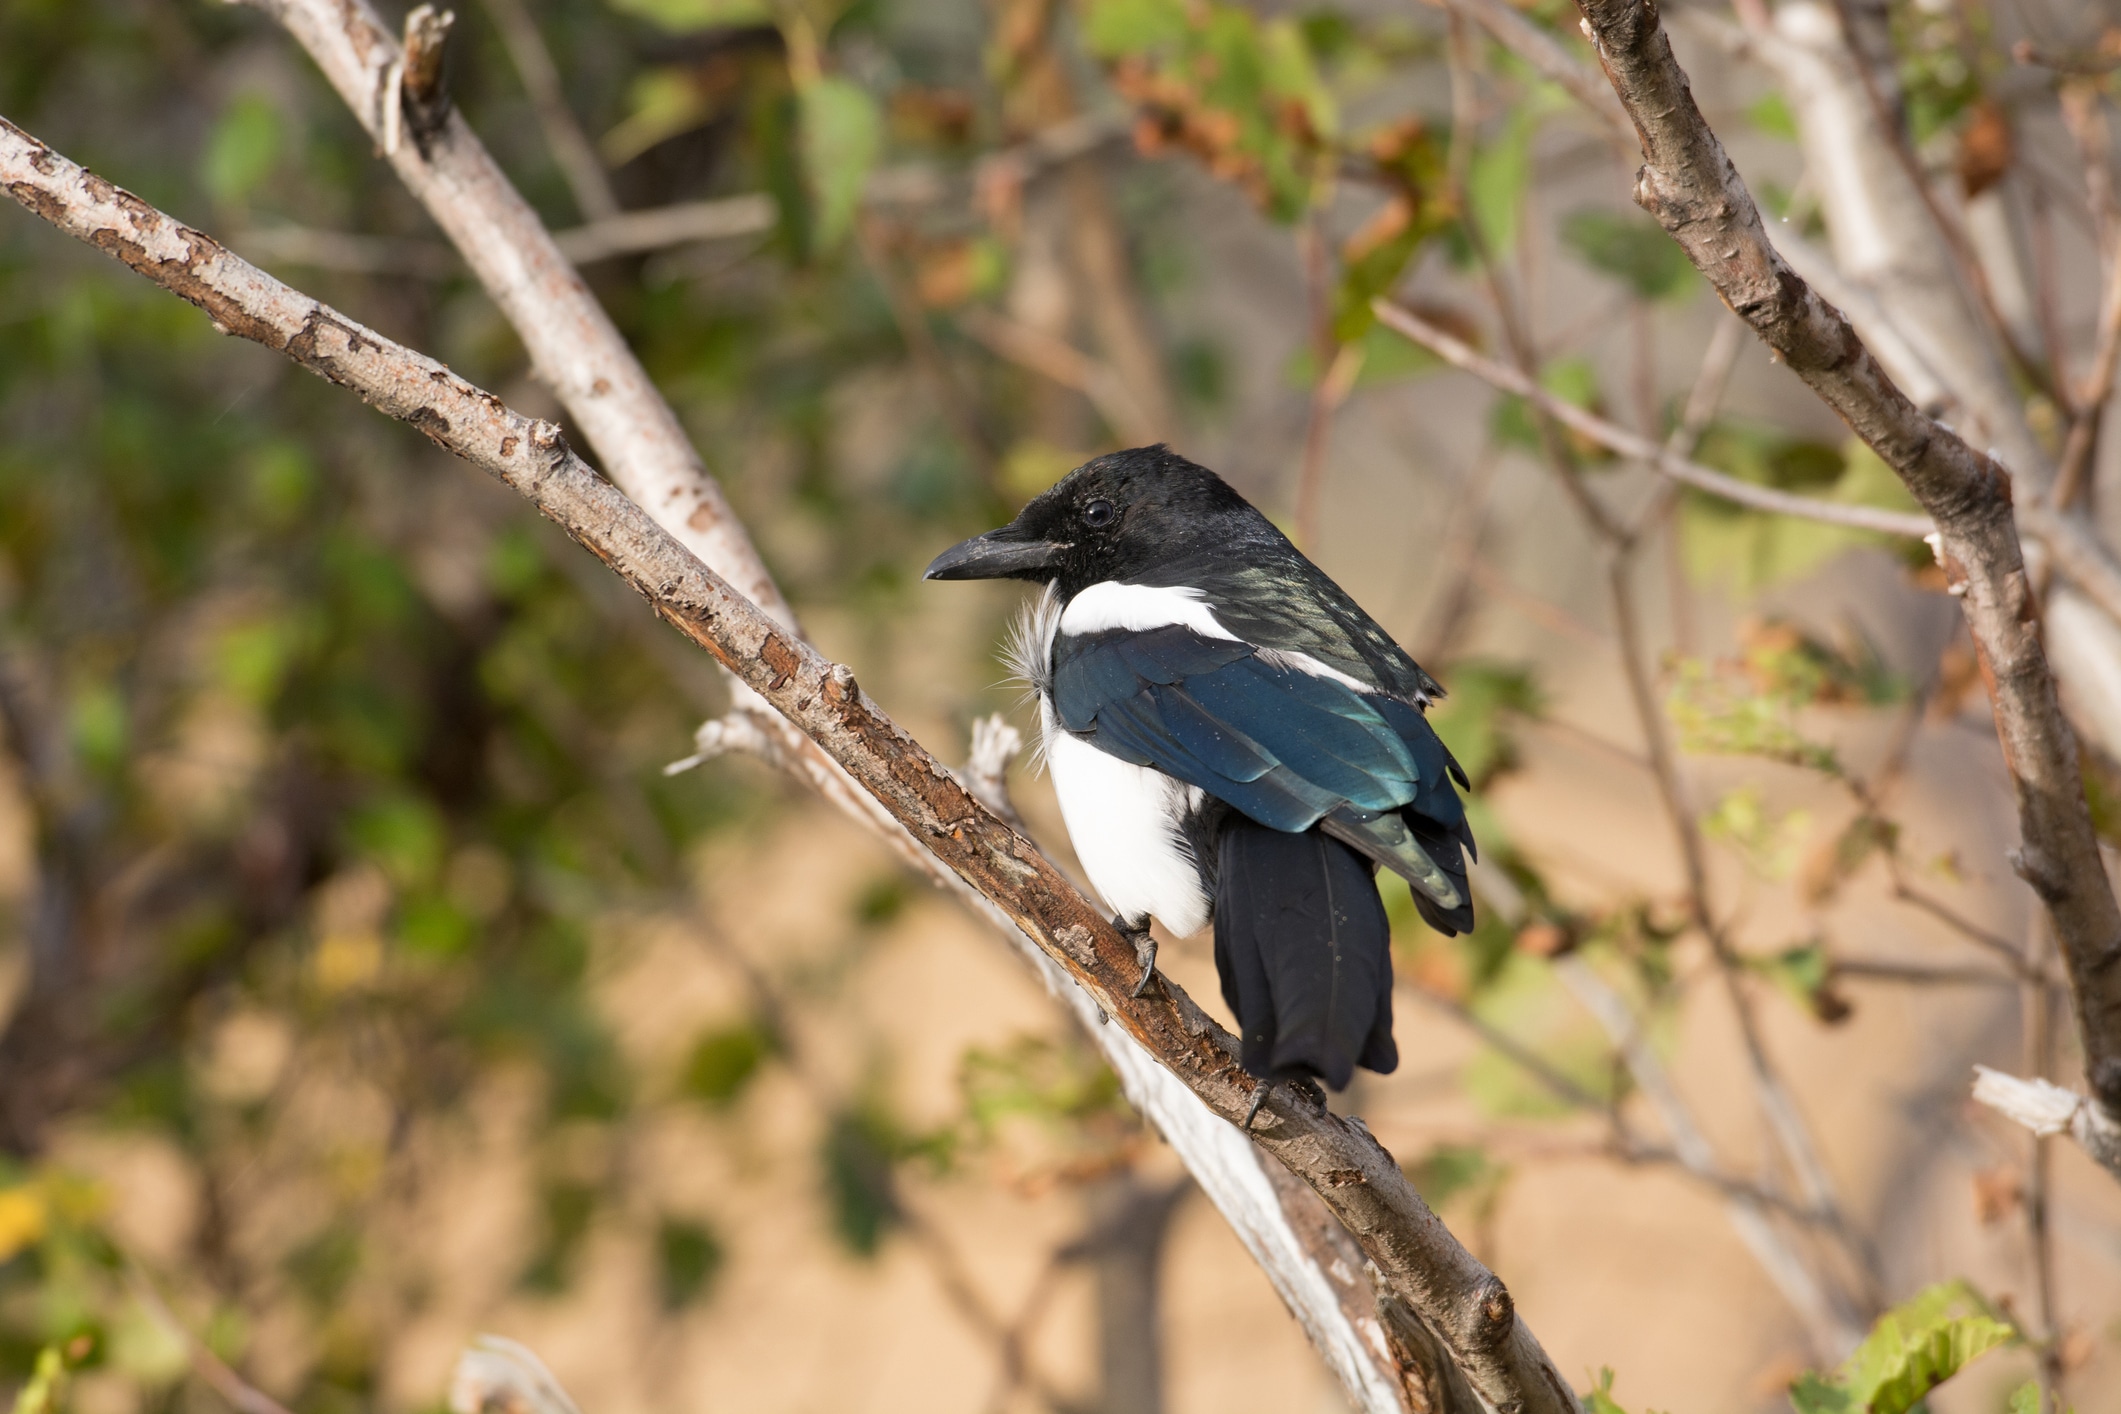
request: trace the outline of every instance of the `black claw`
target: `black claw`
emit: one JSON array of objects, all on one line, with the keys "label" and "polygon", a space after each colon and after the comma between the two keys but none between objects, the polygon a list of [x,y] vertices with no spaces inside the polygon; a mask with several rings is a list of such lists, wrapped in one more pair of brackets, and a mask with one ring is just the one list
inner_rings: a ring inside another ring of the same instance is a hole
[{"label": "black claw", "polygon": [[1254,1121],[1275,1085],[1273,1081],[1257,1081],[1241,1128],[1247,1132],[1251,1131]]},{"label": "black claw", "polygon": [[1131,993],[1133,997],[1139,998],[1155,976],[1155,963],[1157,952],[1157,945],[1152,935],[1145,929],[1136,940],[1137,957],[1142,969],[1141,976]]},{"label": "black claw", "polygon": [[1149,921],[1146,917],[1137,925],[1130,925],[1122,917],[1112,919],[1115,928],[1133,942],[1142,972],[1129,997],[1140,998],[1154,976],[1157,947]]}]

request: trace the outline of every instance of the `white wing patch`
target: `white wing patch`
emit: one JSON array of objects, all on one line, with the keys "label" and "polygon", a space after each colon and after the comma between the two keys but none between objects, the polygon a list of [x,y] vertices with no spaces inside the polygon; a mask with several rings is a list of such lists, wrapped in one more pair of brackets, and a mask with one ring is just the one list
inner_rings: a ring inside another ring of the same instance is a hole
[{"label": "white wing patch", "polygon": [[1377,695],[1378,689],[1303,652],[1273,649],[1258,649],[1255,656],[1262,661],[1277,666],[1303,672],[1309,675],[1338,682],[1360,693]]},{"label": "white wing patch", "polygon": [[1071,599],[1059,619],[1059,631],[1075,637],[1119,629],[1141,631],[1181,624],[1211,639],[1235,640],[1237,636],[1225,628],[1216,618],[1202,591],[1190,586],[1156,587],[1105,581],[1087,587]]}]

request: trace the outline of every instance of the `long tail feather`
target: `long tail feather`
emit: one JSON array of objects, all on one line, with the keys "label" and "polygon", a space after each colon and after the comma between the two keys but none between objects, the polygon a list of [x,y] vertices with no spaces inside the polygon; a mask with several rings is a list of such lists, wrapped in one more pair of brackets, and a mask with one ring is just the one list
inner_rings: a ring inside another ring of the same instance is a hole
[{"label": "long tail feather", "polygon": [[1272,830],[1233,813],[1221,831],[1215,922],[1216,956],[1224,997],[1240,1024],[1243,1066],[1264,1079],[1315,1076],[1337,1091],[1345,1087],[1357,1065],[1387,1074],[1397,1066],[1397,1051],[1391,1035],[1391,970],[1389,926],[1367,858],[1317,829],[1298,834]]}]

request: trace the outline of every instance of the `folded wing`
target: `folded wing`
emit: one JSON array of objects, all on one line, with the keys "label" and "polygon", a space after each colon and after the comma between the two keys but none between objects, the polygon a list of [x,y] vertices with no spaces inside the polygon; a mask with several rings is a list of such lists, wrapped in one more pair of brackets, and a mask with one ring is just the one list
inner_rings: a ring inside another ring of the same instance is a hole
[{"label": "folded wing", "polygon": [[1251,645],[1174,626],[1058,637],[1053,654],[1053,700],[1060,725],[1114,756],[1157,769],[1205,791],[1272,830],[1298,833],[1316,827],[1409,880],[1423,917],[1444,932],[1469,931],[1472,921],[1464,854],[1474,849],[1462,802],[1450,782],[1465,777],[1417,707],[1261,656]]}]

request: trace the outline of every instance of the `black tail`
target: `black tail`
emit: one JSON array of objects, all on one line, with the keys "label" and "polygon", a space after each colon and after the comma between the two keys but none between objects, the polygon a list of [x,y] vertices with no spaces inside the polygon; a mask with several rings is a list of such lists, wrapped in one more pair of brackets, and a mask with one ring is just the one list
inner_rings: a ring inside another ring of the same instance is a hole
[{"label": "black tail", "polygon": [[1232,812],[1220,832],[1215,924],[1216,959],[1224,998],[1239,1022],[1244,1068],[1263,1079],[1315,1076],[1337,1091],[1346,1086],[1356,1065],[1389,1074],[1399,1059],[1392,1037],[1390,932],[1369,859],[1316,829],[1299,834],[1273,830]]}]

